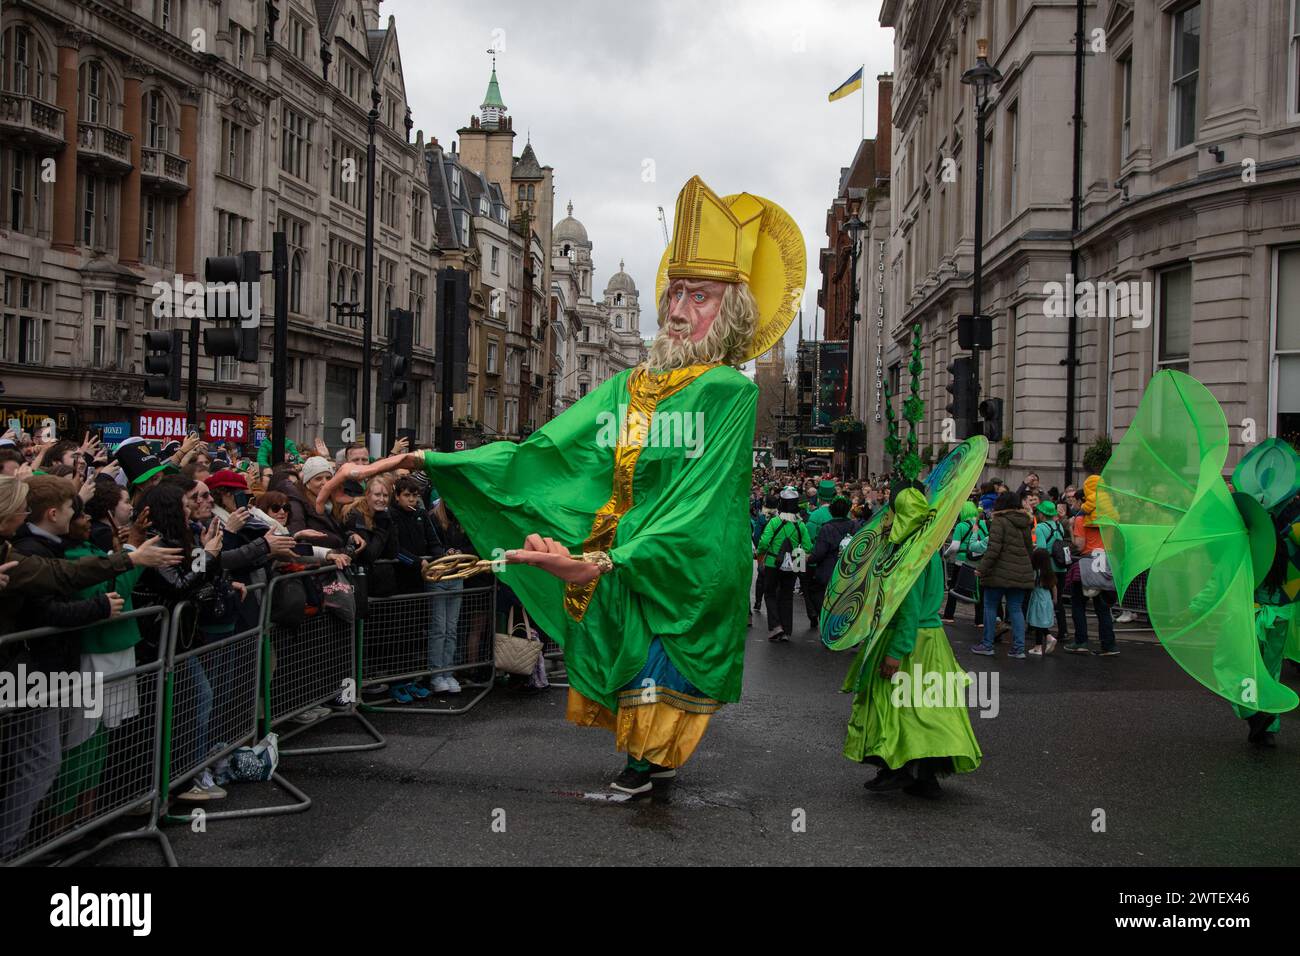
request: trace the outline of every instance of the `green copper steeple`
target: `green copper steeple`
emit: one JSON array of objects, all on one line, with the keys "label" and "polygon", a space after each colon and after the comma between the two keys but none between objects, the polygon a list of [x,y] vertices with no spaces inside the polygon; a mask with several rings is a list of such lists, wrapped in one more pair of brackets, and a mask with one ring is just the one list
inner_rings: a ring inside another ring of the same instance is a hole
[{"label": "green copper steeple", "polygon": [[491,75],[484,101],[481,105],[482,108],[494,107],[503,110],[506,108],[500,93],[497,77],[494,65]]}]

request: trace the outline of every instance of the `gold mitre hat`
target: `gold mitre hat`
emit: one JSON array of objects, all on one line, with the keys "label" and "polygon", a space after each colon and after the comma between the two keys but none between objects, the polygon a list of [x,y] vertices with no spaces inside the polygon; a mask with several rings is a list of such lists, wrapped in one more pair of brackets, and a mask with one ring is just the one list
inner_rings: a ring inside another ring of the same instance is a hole
[{"label": "gold mitre hat", "polygon": [[747,283],[757,303],[759,312],[754,337],[745,357],[746,362],[767,352],[785,334],[798,309],[806,278],[806,257],[803,237],[796,223],[781,207],[766,199],[745,192],[720,198],[696,175],[684,185],[677,199],[673,237],[662,258],[656,282],[656,302],[661,298],[669,280],[684,277]]}]

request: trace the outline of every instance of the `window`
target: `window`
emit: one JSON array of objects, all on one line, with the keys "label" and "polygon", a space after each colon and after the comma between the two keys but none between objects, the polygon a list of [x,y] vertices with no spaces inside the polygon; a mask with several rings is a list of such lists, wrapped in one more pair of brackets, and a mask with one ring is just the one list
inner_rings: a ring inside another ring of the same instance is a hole
[{"label": "window", "polygon": [[1133,65],[1131,53],[1120,61],[1121,83],[1121,108],[1120,112],[1121,124],[1119,140],[1121,161],[1127,158],[1131,152],[1132,89],[1133,73]]},{"label": "window", "polygon": [[[332,235],[329,239],[329,261],[327,274],[332,285],[327,287],[327,301],[331,303],[329,309],[330,321],[356,329],[360,327],[360,316],[341,314],[335,305],[348,302],[353,303],[358,311],[362,306],[358,294],[360,272],[362,268],[362,247]],[[351,311],[345,308],[344,313]]]},{"label": "window", "polygon": [[302,21],[295,17],[289,17],[289,47],[292,54],[298,59],[306,62],[310,30]]},{"label": "window", "polygon": [[395,262],[381,257],[379,261],[378,276],[378,313],[382,318],[385,338],[392,339],[392,326],[391,312],[393,308],[395,288],[394,290]]},{"label": "window", "polygon": [[142,251],[143,261],[151,263],[155,261],[156,249],[156,235],[159,200],[153,194],[145,197],[142,236]]},{"label": "window", "polygon": [[114,236],[113,223],[115,209],[117,184],[114,180],[88,173],[79,173],[78,208],[79,237],[83,246],[94,249],[109,249]]},{"label": "window", "polygon": [[220,356],[216,358],[215,377],[217,382],[238,382],[240,378],[239,361],[238,356]]},{"label": "window", "polygon": [[498,419],[497,410],[497,396],[493,393],[485,393],[484,408],[484,417],[483,424],[495,433]]},{"label": "window", "polygon": [[413,314],[414,341],[418,344],[423,340],[423,321],[426,293],[426,278],[423,274],[412,271],[410,275],[410,283],[408,308]]},{"label": "window", "polygon": [[1292,118],[1300,117],[1300,0],[1291,0],[1289,14],[1290,18],[1289,63],[1289,113]]},{"label": "window", "polygon": [[1007,112],[1007,139],[1004,145],[1004,175],[1006,186],[1004,190],[1002,223],[1009,222],[1018,208],[1018,132],[1019,126],[1018,101],[1009,105]]},{"label": "window", "polygon": [[21,316],[19,320],[18,355],[18,362],[22,364],[44,365],[43,335],[42,335],[44,323],[41,319],[31,316]]},{"label": "window", "polygon": [[28,191],[29,177],[35,169],[35,165],[32,161],[35,157],[18,150],[7,150],[3,155],[7,159],[8,201],[6,205],[7,218],[6,223],[13,231],[23,231],[28,221]]},{"label": "window", "polygon": [[381,167],[380,184],[380,220],[384,223],[395,228],[400,227],[397,214],[397,175],[394,171]]},{"label": "window", "polygon": [[423,241],[424,235],[424,208],[425,198],[422,191],[413,187],[411,191],[410,203],[411,227],[412,239],[418,242]]},{"label": "window", "polygon": [[306,242],[307,229],[306,224],[292,217],[282,214],[277,218],[277,231],[285,233],[289,261],[288,288],[288,311],[298,314],[303,314],[303,274],[306,268]]},{"label": "window", "polygon": [[171,123],[170,108],[165,99],[159,91],[155,90],[145,95],[145,112],[147,120],[147,143],[150,148],[166,151],[169,147],[169,130]]},{"label": "window", "polygon": [[584,355],[579,356],[579,366],[580,370],[587,370],[589,367],[589,356],[584,354]]},{"label": "window", "polygon": [[1156,357],[1157,370],[1172,368],[1185,373],[1189,372],[1191,317],[1191,286],[1192,270],[1190,264],[1159,273],[1159,324]]},{"label": "window", "polygon": [[114,365],[120,370],[126,369],[130,356],[130,337],[127,329],[119,327],[114,331]]},{"label": "window", "polygon": [[105,335],[106,331],[104,325],[95,325],[93,328],[92,343],[92,353],[91,360],[93,368],[103,369],[106,365],[104,349]]},{"label": "window", "polygon": [[224,256],[236,255],[246,249],[249,229],[251,221],[229,212],[218,210],[218,219],[217,255]]},{"label": "window", "polygon": [[1173,34],[1171,64],[1171,85],[1169,106],[1171,150],[1177,150],[1195,141],[1197,126],[1197,87],[1199,75],[1200,8],[1199,2],[1178,12],[1172,18]]},{"label": "window", "polygon": [[1275,419],[1273,434],[1288,441],[1293,445],[1300,443],[1300,247],[1291,246],[1276,251],[1273,304],[1274,346],[1274,369],[1273,378]]},{"label": "window", "polygon": [[497,361],[498,347],[496,341],[489,341],[487,359],[487,366],[486,370],[488,374],[498,374]]},{"label": "window", "polygon": [[585,397],[588,393],[589,388],[589,384],[585,382],[579,382],[579,397]]},{"label": "window", "polygon": [[359,210],[364,207],[364,191],[363,184],[366,177],[365,152],[342,138],[336,136],[332,138],[331,155],[331,195]]},{"label": "window", "polygon": [[499,255],[500,251],[498,247],[494,246],[490,246],[490,254],[491,270],[494,275],[499,275]]},{"label": "window", "polygon": [[102,66],[97,60],[83,64],[79,75],[83,109],[86,123],[100,123],[105,113],[104,106],[104,75]]},{"label": "window", "polygon": [[0,57],[3,66],[0,75],[0,88],[19,95],[33,95],[40,100],[44,100],[47,92],[46,83],[48,73],[46,52],[35,34],[25,25],[16,25],[5,32]]},{"label": "window", "polygon": [[247,160],[251,144],[251,130],[228,118],[221,118],[221,149],[219,160],[221,173],[242,182],[247,182]]},{"label": "window", "polygon": [[289,107],[283,107],[282,119],[281,169],[306,182],[311,182],[311,138],[313,125],[304,115]]},{"label": "window", "polygon": [[158,12],[158,21],[163,29],[169,32],[173,32],[175,24],[175,3],[171,0],[157,0]]},{"label": "window", "polygon": [[234,21],[230,21],[229,27],[234,65],[243,72],[247,70],[251,38],[250,33]]}]

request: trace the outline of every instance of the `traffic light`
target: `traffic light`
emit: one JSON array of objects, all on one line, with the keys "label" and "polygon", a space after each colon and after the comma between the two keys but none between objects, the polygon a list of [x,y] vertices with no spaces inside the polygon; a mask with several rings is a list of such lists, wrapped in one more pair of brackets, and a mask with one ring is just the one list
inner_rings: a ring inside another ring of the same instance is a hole
[{"label": "traffic light", "polygon": [[182,331],[177,330],[171,331],[149,331],[144,333],[146,355],[144,365],[146,375],[144,389],[145,396],[166,398],[172,401],[179,401],[181,396]]},{"label": "traffic light", "polygon": [[973,369],[973,363],[971,357],[960,357],[953,360],[947,367],[951,379],[946,387],[952,398],[945,408],[956,424],[956,437],[960,440],[964,440],[978,431],[975,416],[975,403]]},{"label": "traffic light", "polygon": [[209,257],[205,258],[205,279],[209,286],[206,300],[210,319],[226,324],[204,330],[204,352],[210,356],[237,356],[240,362],[254,362],[258,361],[260,310],[261,254],[255,251],[246,251],[237,256]]},{"label": "traffic light", "polygon": [[991,398],[983,401],[979,404],[979,414],[983,422],[983,433],[991,445],[1000,442],[1003,436],[1003,400],[998,398]]},{"label": "traffic light", "polygon": [[388,404],[399,404],[407,400],[409,391],[410,357],[413,347],[413,314],[410,310],[392,309],[389,314],[390,333],[388,347],[381,357],[379,388],[379,400]]}]

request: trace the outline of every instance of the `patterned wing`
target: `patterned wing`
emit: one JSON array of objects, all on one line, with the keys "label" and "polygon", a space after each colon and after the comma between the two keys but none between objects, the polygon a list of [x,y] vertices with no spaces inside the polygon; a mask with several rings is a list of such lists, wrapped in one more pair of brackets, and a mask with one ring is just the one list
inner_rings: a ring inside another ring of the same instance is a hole
[{"label": "patterned wing", "polygon": [[950,535],[959,513],[986,462],[988,445],[984,436],[976,436],[960,444],[934,468],[925,483],[930,512],[922,526],[897,546],[888,542],[893,516],[892,509],[880,512],[852,538],[841,555],[827,589],[820,624],[823,641],[831,649],[844,650],[866,642],[869,648],[886,629],[893,615],[935,551]]}]

